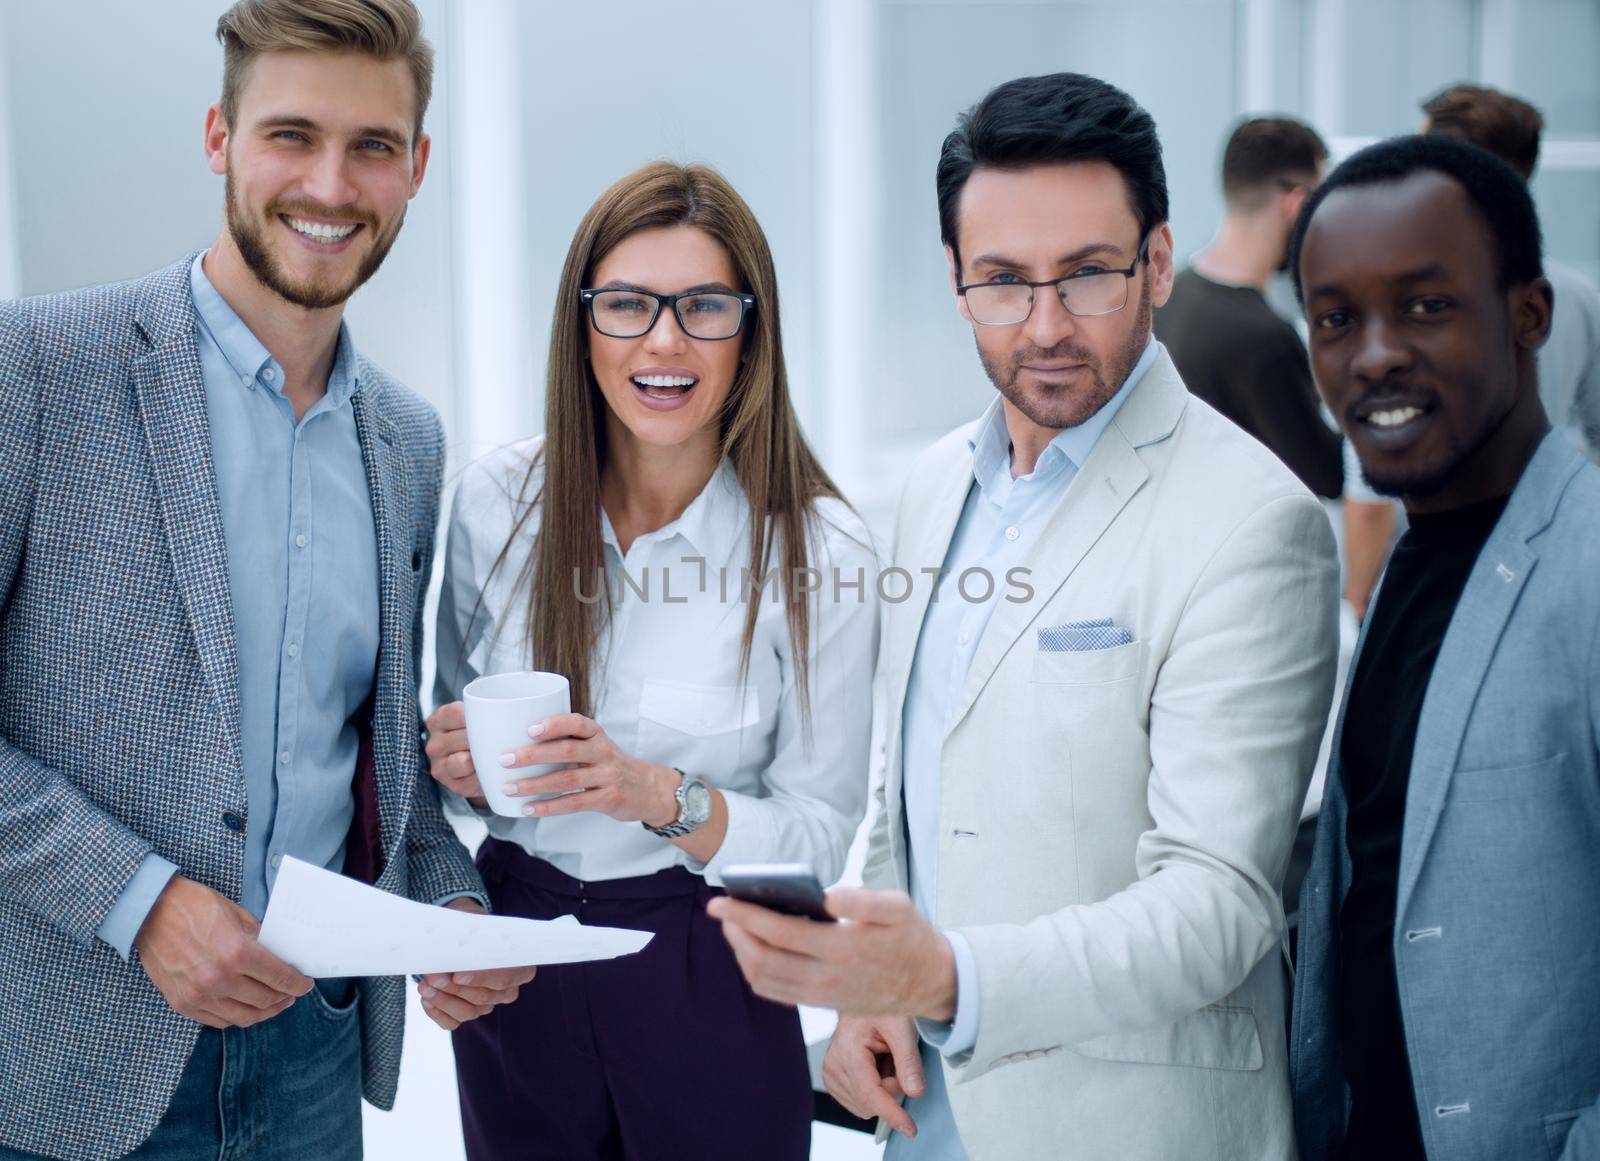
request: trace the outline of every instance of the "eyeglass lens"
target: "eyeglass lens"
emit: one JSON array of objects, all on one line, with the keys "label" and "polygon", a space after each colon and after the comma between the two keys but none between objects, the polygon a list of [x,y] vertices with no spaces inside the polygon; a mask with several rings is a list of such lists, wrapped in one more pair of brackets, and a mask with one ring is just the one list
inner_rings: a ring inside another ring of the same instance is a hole
[{"label": "eyeglass lens", "polygon": [[[631,338],[646,334],[655,323],[660,305],[659,301],[649,295],[631,291],[609,290],[596,293],[591,301],[595,325],[602,333],[612,337]],[[739,332],[743,309],[741,301],[734,295],[719,293],[704,293],[681,298],[674,304],[678,319],[687,334],[699,339],[727,339]]]},{"label": "eyeglass lens", "polygon": [[[1066,309],[1075,316],[1088,317],[1113,313],[1123,308],[1127,300],[1129,279],[1119,271],[1068,278],[1055,285]],[[969,311],[975,320],[986,325],[1009,325],[1024,321],[1032,311],[1035,289],[1021,283],[989,283],[968,287],[965,293]],[[1040,287],[1038,293],[1048,293],[1048,288]]]}]

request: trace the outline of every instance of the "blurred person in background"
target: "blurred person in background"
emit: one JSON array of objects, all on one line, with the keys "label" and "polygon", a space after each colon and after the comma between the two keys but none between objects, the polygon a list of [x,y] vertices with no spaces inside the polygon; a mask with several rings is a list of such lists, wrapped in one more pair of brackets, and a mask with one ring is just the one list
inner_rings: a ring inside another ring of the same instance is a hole
[{"label": "blurred person in background", "polygon": [[1168,350],[1188,389],[1271,449],[1315,494],[1332,500],[1340,496],[1343,479],[1340,434],[1324,420],[1310,374],[1305,347],[1295,329],[1269,306],[1265,294],[1275,274],[1286,269],[1288,238],[1302,202],[1319,181],[1329,150],[1312,127],[1291,118],[1264,117],[1245,120],[1234,129],[1223,152],[1222,183],[1226,213],[1215,239],[1175,278],[1170,300],[1155,313],[1155,333]]},{"label": "blurred person in background", "polygon": [[[1544,275],[1551,285],[1554,301],[1550,338],[1537,352],[1538,387],[1548,418],[1591,460],[1600,463],[1600,290],[1579,272],[1547,256],[1543,261]],[[1421,132],[1461,139],[1488,151],[1507,163],[1527,183],[1537,167],[1544,121],[1536,107],[1513,95],[1483,85],[1457,84],[1440,91],[1419,106],[1425,115]],[[1395,534],[1397,508],[1357,480],[1346,495],[1347,595],[1359,617],[1363,615]]]},{"label": "blurred person in background", "polygon": [[[886,611],[882,684],[887,756],[862,889],[829,893],[837,924],[795,919],[726,898],[712,904],[759,994],[842,1012],[823,1070],[830,1091],[852,1112],[884,1118],[890,1160],[1221,1157],[1282,1161],[1294,1155],[1287,1070],[1285,928],[1280,888],[1330,702],[1335,660],[1336,559],[1325,510],[1273,454],[1188,391],[1150,327],[1174,274],[1165,172],[1153,119],[1125,92],[1087,75],[1059,73],[1004,83],[962,116],[944,144],[935,180],[952,290],[996,393],[983,416],[942,438],[914,466],[900,505],[892,563],[915,575],[943,574]],[[1027,578],[1028,593],[971,597],[1016,569]]]},{"label": "blurred person in background", "polygon": [[[224,58],[221,100],[206,112],[203,145],[212,172],[225,177],[225,224],[213,246],[143,279],[0,306],[0,990],[0,1158],[213,1158],[249,1141],[252,1156],[293,1161],[361,1156],[361,1096],[386,1109],[397,1091],[405,986],[399,978],[312,981],[265,950],[256,937],[283,857],[295,857],[421,901],[483,911],[483,884],[444,817],[418,741],[420,617],[432,561],[444,438],[434,410],[361,355],[341,320],[345,301],[380,267],[427,170],[432,52],[409,0],[241,0],[217,22]],[[514,995],[530,970],[481,972],[471,988],[445,980],[434,1008],[467,1021]]]},{"label": "blurred person in background", "polygon": [[[652,930],[644,952],[614,961],[546,967],[517,1003],[459,1030],[454,1041],[468,1154],[473,1159],[807,1158],[814,1095],[797,1011],[754,996],[705,907],[731,863],[807,863],[825,884],[838,879],[865,806],[878,604],[869,536],[804,441],[789,399],[775,274],[767,240],[749,207],[715,170],[658,162],[620,179],[580,222],[561,275],[549,357],[545,434],[514,443],[469,467],[454,500],[439,616],[437,709],[429,720],[432,773],[455,797],[482,810],[481,779],[497,778],[528,799],[523,818],[491,817],[478,861],[497,913]],[[568,677],[574,713],[530,724],[530,742],[490,770],[474,769],[458,699],[476,675],[538,668]],[[559,772],[519,779],[519,766],[568,762]]]},{"label": "blurred person in background", "polygon": [[[1555,298],[1549,339],[1537,353],[1538,388],[1550,421],[1590,459],[1600,463],[1600,290],[1578,271],[1546,257],[1543,268]],[[1489,151],[1511,166],[1525,182],[1531,181],[1538,160],[1544,118],[1534,106],[1516,96],[1483,86],[1462,84],[1449,87],[1421,104],[1426,117],[1421,132],[1457,138]]]},{"label": "blurred person in background", "polygon": [[1552,292],[1541,271],[1539,222],[1522,177],[1483,149],[1433,134],[1381,142],[1344,161],[1305,206],[1294,243],[1296,288],[1305,306],[1316,385],[1357,451],[1368,483],[1405,503],[1408,520],[1367,616],[1330,765],[1313,861],[1302,897],[1292,1048],[1297,1132],[1303,1159],[1600,1158],[1600,917],[1593,890],[1600,873],[1600,472],[1551,427],[1540,398],[1537,355],[1551,328]]}]

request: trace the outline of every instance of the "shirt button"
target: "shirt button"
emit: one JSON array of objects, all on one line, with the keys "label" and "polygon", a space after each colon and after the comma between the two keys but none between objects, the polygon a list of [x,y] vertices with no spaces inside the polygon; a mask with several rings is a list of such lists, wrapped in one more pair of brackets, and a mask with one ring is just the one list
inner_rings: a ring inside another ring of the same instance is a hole
[{"label": "shirt button", "polygon": [[970,642],[970,632],[963,630],[959,635],[959,643],[964,645]]},{"label": "shirt button", "polygon": [[289,763],[291,756],[289,750],[281,750],[278,756],[279,763],[286,765]]},{"label": "shirt button", "polygon": [[248,387],[253,385],[253,380],[251,376],[247,375],[242,375],[240,379],[242,385]]},{"label": "shirt button", "polygon": [[275,369],[268,367],[262,371],[262,378],[268,382],[273,382],[276,377]]},{"label": "shirt button", "polygon": [[225,827],[231,830],[238,831],[242,830],[244,825],[243,820],[240,815],[231,810],[226,810],[221,814],[221,819]]},{"label": "shirt button", "polygon": [[287,647],[287,653],[290,658],[294,658],[298,656],[299,649],[298,645],[294,643],[290,643]]},{"label": "shirt button", "polygon": [[307,545],[307,537],[302,533],[296,535],[295,540],[296,547],[303,548]]},{"label": "shirt button", "polygon": [[1006,527],[1005,536],[1008,541],[1016,541],[1020,535],[1020,529],[1015,525]]}]

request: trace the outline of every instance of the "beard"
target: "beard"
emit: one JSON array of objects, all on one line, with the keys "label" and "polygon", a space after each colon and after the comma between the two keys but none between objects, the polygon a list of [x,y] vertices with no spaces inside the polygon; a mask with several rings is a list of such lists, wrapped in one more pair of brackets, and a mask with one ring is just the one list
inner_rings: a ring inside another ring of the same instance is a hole
[{"label": "beard", "polygon": [[1392,499],[1427,500],[1456,482],[1463,465],[1476,454],[1494,437],[1509,418],[1516,405],[1516,396],[1511,396],[1500,406],[1486,413],[1478,429],[1465,438],[1445,434],[1445,444],[1440,453],[1429,462],[1387,468],[1380,466],[1375,469],[1361,459],[1361,475],[1369,487],[1378,495]]},{"label": "beard", "polygon": [[[1025,418],[1042,427],[1060,430],[1078,426],[1098,412],[1121,388],[1146,348],[1152,328],[1153,310],[1149,293],[1149,271],[1147,266],[1141,281],[1141,294],[1134,325],[1124,343],[1106,363],[1087,347],[1066,340],[1047,349],[1032,347],[1013,352],[1005,363],[989,358],[979,346],[979,356],[987,375],[997,389]],[[1032,396],[1016,383],[1023,363],[1067,359],[1082,363],[1090,375],[1087,389],[1077,394],[1060,388]]]},{"label": "beard", "polygon": [[[379,235],[375,216],[366,212],[334,211],[307,201],[272,201],[267,206],[261,222],[251,218],[239,203],[231,163],[225,177],[225,199],[227,227],[246,265],[262,284],[286,301],[305,309],[318,310],[341,305],[380,268],[396,239],[404,222],[405,210],[401,210],[387,229]],[[265,225],[280,214],[360,223],[375,236],[352,277],[343,283],[331,283],[318,279],[296,281],[289,276],[267,242]]]}]

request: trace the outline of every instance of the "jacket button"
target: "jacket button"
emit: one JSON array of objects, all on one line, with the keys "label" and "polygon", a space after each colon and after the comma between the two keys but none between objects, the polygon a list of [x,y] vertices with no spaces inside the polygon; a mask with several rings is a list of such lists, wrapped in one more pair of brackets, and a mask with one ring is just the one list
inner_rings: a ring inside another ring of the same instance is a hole
[{"label": "jacket button", "polygon": [[229,829],[235,831],[241,831],[244,826],[244,820],[239,814],[231,810],[226,810],[221,814],[221,819],[224,825]]}]

